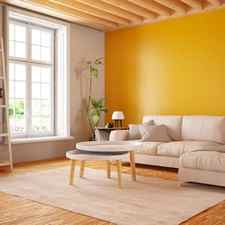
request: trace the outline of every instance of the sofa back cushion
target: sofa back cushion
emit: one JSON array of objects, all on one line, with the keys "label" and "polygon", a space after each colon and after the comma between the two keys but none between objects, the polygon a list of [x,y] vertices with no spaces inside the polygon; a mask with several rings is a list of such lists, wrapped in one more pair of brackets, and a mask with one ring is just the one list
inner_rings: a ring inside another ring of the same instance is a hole
[{"label": "sofa back cushion", "polygon": [[171,141],[171,137],[168,134],[167,127],[164,125],[150,125],[144,124],[140,126],[140,130],[142,137],[142,141],[145,142],[169,142]]},{"label": "sofa back cushion", "polygon": [[[143,124],[130,124],[128,125],[129,129],[128,131],[129,133],[129,138],[130,140],[141,139],[142,137],[140,130],[140,126]],[[145,123],[144,124],[148,125],[152,125],[154,124],[153,121],[150,120]]]},{"label": "sofa back cushion", "polygon": [[205,141],[211,141],[220,143],[225,144],[225,116],[183,116],[182,129],[182,139],[184,140]]},{"label": "sofa back cushion", "polygon": [[154,125],[165,125],[167,128],[168,133],[170,137],[174,140],[178,141],[181,140],[181,132],[182,116],[178,116],[160,115],[147,115],[143,117],[143,123],[145,123],[152,120],[154,121]]}]

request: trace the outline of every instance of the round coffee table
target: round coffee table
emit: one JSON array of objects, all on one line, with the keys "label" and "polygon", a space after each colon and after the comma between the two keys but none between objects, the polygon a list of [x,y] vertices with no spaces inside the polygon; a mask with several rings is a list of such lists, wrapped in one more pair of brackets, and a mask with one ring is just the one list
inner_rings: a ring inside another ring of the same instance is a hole
[{"label": "round coffee table", "polygon": [[125,155],[129,154],[130,163],[132,174],[133,181],[136,181],[135,155],[134,152],[139,144],[135,142],[131,143],[125,142],[111,142],[107,141],[101,142],[91,141],[89,142],[81,142],[76,144],[77,150],[70,151],[66,153],[66,157],[71,160],[70,177],[70,185],[72,185],[74,180],[74,176],[75,166],[76,161],[81,161],[80,170],[80,177],[83,177],[84,173],[85,161],[91,161],[102,160],[107,161],[107,177],[110,178],[111,176],[111,161],[116,161],[118,177],[118,185],[121,189],[121,173],[122,161]]}]

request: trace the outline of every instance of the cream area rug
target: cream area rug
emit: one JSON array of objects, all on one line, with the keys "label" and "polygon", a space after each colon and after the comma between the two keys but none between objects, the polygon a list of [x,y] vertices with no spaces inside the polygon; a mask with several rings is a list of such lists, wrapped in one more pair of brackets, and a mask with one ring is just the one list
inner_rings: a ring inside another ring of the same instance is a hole
[{"label": "cream area rug", "polygon": [[107,179],[105,171],[90,169],[85,169],[85,178],[80,178],[76,175],[76,183],[73,187],[68,185],[68,174],[69,168],[64,167],[53,170],[48,170],[40,172],[32,172],[4,177],[0,178],[0,191],[20,196],[32,200],[73,211],[79,213],[109,221],[119,225],[176,225],[196,214],[225,199],[225,189],[204,185],[190,184],[182,186],[176,181],[171,181],[148,177],[137,177],[137,182],[132,182],[130,175],[123,174],[122,178],[123,184],[123,190],[117,188],[116,174],[113,174],[113,179]]}]

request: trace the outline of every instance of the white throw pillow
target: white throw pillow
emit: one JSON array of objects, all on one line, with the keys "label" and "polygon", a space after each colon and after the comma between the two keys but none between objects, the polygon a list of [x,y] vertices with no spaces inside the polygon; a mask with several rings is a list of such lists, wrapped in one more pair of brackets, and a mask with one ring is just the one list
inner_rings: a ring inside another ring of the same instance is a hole
[{"label": "white throw pillow", "polygon": [[142,141],[159,142],[170,142],[171,140],[170,136],[168,134],[167,127],[164,125],[148,125],[144,124],[140,126],[140,132],[142,136]]},{"label": "white throw pillow", "polygon": [[[144,125],[142,124],[130,124],[128,125],[129,129],[129,139],[132,140],[137,139],[141,139],[142,137],[140,130],[140,126]],[[149,121],[143,124],[149,125],[153,125],[154,124],[152,120],[150,121]]]}]

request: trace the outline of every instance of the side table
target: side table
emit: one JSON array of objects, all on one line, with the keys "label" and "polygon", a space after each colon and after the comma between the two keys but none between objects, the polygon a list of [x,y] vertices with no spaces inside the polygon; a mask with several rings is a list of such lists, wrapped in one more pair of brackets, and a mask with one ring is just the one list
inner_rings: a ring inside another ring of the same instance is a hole
[{"label": "side table", "polygon": [[109,138],[111,131],[118,130],[128,130],[128,128],[126,127],[115,127],[111,128],[101,127],[96,127],[95,130],[95,137],[96,141],[108,141],[109,139]]}]

